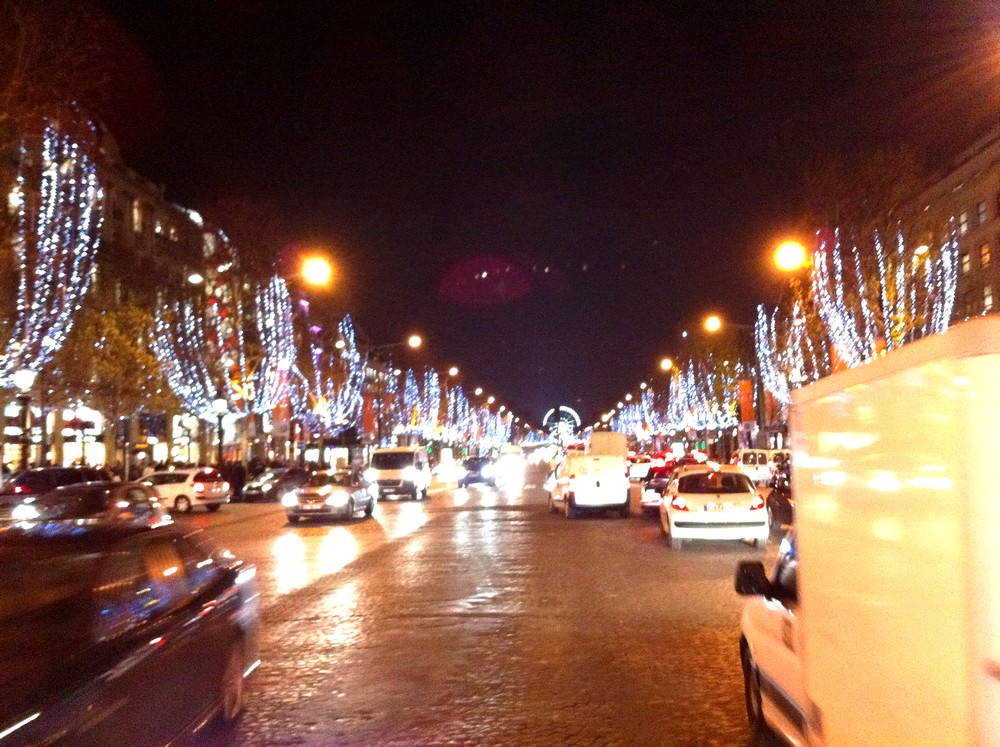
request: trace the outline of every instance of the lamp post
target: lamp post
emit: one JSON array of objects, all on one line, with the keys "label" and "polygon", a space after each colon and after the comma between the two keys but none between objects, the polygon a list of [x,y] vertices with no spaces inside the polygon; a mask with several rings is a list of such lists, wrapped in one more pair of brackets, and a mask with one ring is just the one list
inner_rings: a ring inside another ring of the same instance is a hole
[{"label": "lamp post", "polygon": [[[766,419],[764,410],[766,402],[766,397],[763,384],[763,378],[759,370],[759,365],[753,365],[755,373],[753,380],[754,392],[754,397],[756,401],[755,416],[754,420],[757,428],[757,436],[756,441],[753,445],[759,448],[767,448]],[[710,315],[704,319],[704,327],[707,332],[714,334],[726,327],[742,332],[750,332],[751,348],[754,351],[754,325],[740,324],[725,322],[717,315]]]},{"label": "lamp post", "polygon": [[217,466],[222,467],[224,455],[223,450],[223,428],[224,426],[223,419],[228,410],[228,403],[226,399],[219,395],[212,403],[212,407],[217,416],[218,432],[217,457]]},{"label": "lamp post", "polygon": [[28,460],[30,448],[30,412],[31,390],[38,372],[28,368],[22,368],[14,371],[13,378],[15,386],[18,390],[17,400],[20,405],[21,430],[20,441],[21,446],[20,461],[20,469],[25,471],[28,467]]}]

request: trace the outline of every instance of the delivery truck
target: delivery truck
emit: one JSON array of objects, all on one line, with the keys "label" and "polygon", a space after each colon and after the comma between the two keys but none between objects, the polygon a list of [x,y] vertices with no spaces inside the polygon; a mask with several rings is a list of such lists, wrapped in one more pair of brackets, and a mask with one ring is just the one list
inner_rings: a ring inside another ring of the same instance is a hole
[{"label": "delivery truck", "polygon": [[957,325],[945,333],[916,341],[856,368],[833,375],[794,392],[789,424],[796,509],[794,535],[784,544],[775,574],[767,577],[760,562],[743,562],[737,570],[736,590],[748,596],[742,616],[740,644],[748,715],[754,731],[777,731],[791,743],[826,747],[951,745],[1000,745],[1000,470],[997,465],[1000,412],[1000,316],[989,316]]}]

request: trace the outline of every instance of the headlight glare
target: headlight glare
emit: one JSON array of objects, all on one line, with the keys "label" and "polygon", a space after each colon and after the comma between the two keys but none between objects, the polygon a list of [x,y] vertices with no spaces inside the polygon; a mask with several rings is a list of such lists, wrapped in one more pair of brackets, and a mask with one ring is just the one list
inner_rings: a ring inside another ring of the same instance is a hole
[{"label": "headlight glare", "polygon": [[298,499],[295,491],[291,491],[282,495],[281,501],[282,505],[286,507],[294,507],[298,505]]}]

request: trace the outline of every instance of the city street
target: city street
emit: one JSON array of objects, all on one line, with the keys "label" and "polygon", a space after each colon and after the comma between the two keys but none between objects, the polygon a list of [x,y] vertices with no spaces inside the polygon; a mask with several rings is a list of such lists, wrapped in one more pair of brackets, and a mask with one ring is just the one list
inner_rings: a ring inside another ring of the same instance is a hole
[{"label": "city street", "polygon": [[680,554],[667,549],[655,519],[634,515],[627,521],[609,514],[572,521],[548,512],[539,470],[533,470],[522,490],[436,490],[426,502],[381,501],[372,520],[357,519],[346,523],[288,525],[278,504],[226,506],[219,514],[183,516],[181,524],[201,528],[236,554],[257,564],[263,597],[262,665],[254,677],[248,709],[235,733],[217,739],[218,744],[249,745],[387,744],[392,745],[748,745],[737,644],[740,601],[732,590],[733,569],[741,557],[761,557],[763,552],[737,543],[688,546]]}]

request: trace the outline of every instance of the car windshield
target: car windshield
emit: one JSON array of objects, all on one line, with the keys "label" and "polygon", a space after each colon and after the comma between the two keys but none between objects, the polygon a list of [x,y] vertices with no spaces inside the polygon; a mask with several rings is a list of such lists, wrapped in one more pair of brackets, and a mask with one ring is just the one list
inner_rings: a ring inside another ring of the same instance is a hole
[{"label": "car windshield", "polygon": [[678,491],[682,493],[705,494],[710,493],[714,494],[723,493],[727,494],[750,493],[754,492],[753,486],[747,477],[742,474],[716,472],[704,472],[682,476],[679,480]]},{"label": "car windshield", "polygon": [[413,452],[376,452],[372,455],[371,466],[376,469],[391,470],[396,470],[403,469],[414,464],[415,457]]},{"label": "car windshield", "polygon": [[324,472],[311,474],[304,484],[305,487],[320,487],[328,485],[345,486],[350,486],[352,480],[350,472],[345,472],[341,471],[334,473],[326,473]]}]

